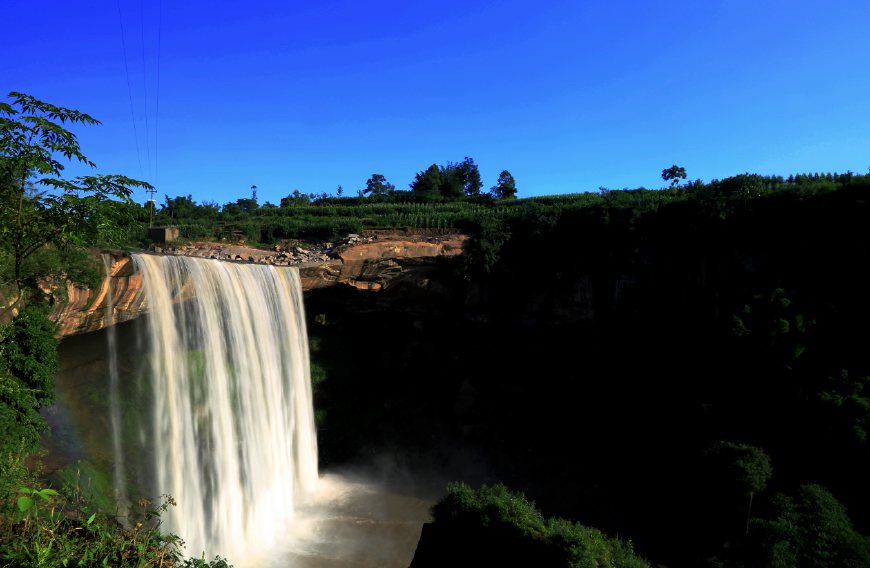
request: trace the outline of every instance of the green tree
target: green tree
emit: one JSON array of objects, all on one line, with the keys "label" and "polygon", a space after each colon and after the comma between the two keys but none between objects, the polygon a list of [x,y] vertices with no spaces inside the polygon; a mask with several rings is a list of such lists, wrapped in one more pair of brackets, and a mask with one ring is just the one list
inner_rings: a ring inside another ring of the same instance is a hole
[{"label": "green tree", "polygon": [[291,207],[295,205],[303,204],[307,204],[309,201],[308,196],[304,194],[298,189],[294,189],[292,193],[285,197],[280,200],[280,207],[283,208]]},{"label": "green tree", "polygon": [[836,428],[838,437],[850,438],[862,445],[866,445],[868,441],[868,432],[870,432],[870,376],[851,375],[847,370],[842,370],[839,377],[827,379],[824,389],[819,395],[820,400],[828,412],[827,421]]},{"label": "green tree", "polygon": [[441,193],[442,177],[441,170],[438,165],[433,163],[425,170],[416,174],[415,178],[409,187],[413,193],[421,195],[431,199],[439,197]]},{"label": "green tree", "polygon": [[564,567],[573,568],[649,568],[649,564],[635,554],[631,543],[607,536],[597,529],[560,519],[547,519],[523,494],[512,492],[503,485],[482,486],[477,491],[464,483],[449,483],[446,495],[432,507],[433,524],[428,542],[417,549],[422,565],[515,566]]},{"label": "green tree", "polygon": [[784,288],[775,288],[769,293],[753,295],[752,299],[744,305],[741,311],[732,317],[732,332],[753,351],[757,360],[767,360],[786,370],[792,370],[804,354],[809,330],[816,324],[815,320],[807,317],[802,313],[799,305]]},{"label": "green tree", "polygon": [[[75,257],[81,258],[88,245],[119,243],[126,238],[125,224],[134,220],[135,206],[130,199],[133,187],[151,187],[145,183],[119,175],[89,175],[68,179],[63,177],[64,159],[96,167],[82,152],[75,134],[65,128],[66,124],[97,125],[98,121],[86,114],[40,101],[28,95],[12,91],[9,102],[0,103],[0,257],[12,265],[10,279],[15,285],[18,294],[12,305],[19,312],[12,322],[0,328],[0,416],[4,441],[33,447],[45,424],[38,413],[39,407],[52,401],[53,380],[57,364],[55,329],[48,317],[48,307],[42,303],[39,282],[47,276],[72,275],[65,260]],[[51,250],[61,262],[35,262]]]},{"label": "green tree", "polygon": [[251,199],[241,198],[237,199],[235,205],[237,205],[240,211],[247,214],[255,211],[260,207],[255,199]]},{"label": "green tree", "polygon": [[744,173],[726,178],[720,181],[714,185],[715,189],[720,192],[723,196],[735,198],[746,201],[761,196],[767,189],[767,181],[761,175]]},{"label": "green tree", "polygon": [[749,532],[752,505],[754,496],[765,489],[772,475],[772,467],[769,458],[763,450],[750,445],[721,441],[710,448],[707,453],[715,462],[720,472],[725,472],[728,480],[739,493],[748,499],[746,523],[746,532]]},{"label": "green tree", "polygon": [[461,180],[463,190],[465,195],[472,196],[479,195],[482,187],[482,182],[479,170],[473,159],[469,157],[465,157],[462,163],[453,165],[458,175],[457,177]]},{"label": "green tree", "polygon": [[210,213],[207,209],[199,207],[189,193],[187,196],[178,196],[171,198],[167,195],[164,196],[165,200],[159,213],[162,216],[169,217],[175,221],[182,219],[186,220],[198,218],[206,215]]},{"label": "green tree", "polygon": [[451,201],[461,199],[465,193],[465,182],[462,171],[454,164],[448,162],[449,165],[440,167],[441,175],[441,182],[439,188],[439,194],[443,200]]},{"label": "green tree", "polygon": [[669,181],[672,188],[678,186],[681,179],[686,180],[687,176],[685,168],[675,165],[662,170],[661,176],[664,181]]},{"label": "green tree", "polygon": [[803,485],[795,496],[777,495],[773,500],[775,515],[772,519],[757,522],[757,532],[760,542],[762,565],[774,568],[789,568],[797,566],[804,568],[824,568],[831,567],[856,568],[870,566],[870,538],[862,535],[855,530],[843,505],[826,489],[818,485]]},{"label": "green tree", "polygon": [[515,180],[511,173],[507,170],[503,170],[499,176],[496,185],[491,188],[490,193],[493,198],[498,200],[509,199],[514,199],[517,192]]},{"label": "green tree", "polygon": [[387,195],[393,193],[395,190],[395,186],[387,181],[384,175],[375,173],[366,181],[366,187],[363,191],[364,194],[371,195]]},{"label": "green tree", "polygon": [[417,173],[414,180],[411,184],[411,191],[432,200],[459,200],[465,195],[471,196],[479,194],[482,184],[478,167],[470,157],[466,157],[461,163],[448,162],[446,166],[432,165],[424,171]]},{"label": "green tree", "polygon": [[94,163],[82,153],[76,135],[63,126],[67,124],[97,125],[99,121],[84,113],[40,101],[26,94],[10,92],[11,102],[0,102],[0,189],[0,245],[12,258],[14,280],[20,299],[26,276],[35,278],[41,275],[25,275],[24,261],[45,247],[83,247],[101,243],[119,243],[126,238],[125,224],[133,221],[132,187],[151,187],[146,183],[120,175],[90,175],[67,179],[62,176],[64,165],[61,160],[75,161],[94,167]]},{"label": "green tree", "polygon": [[54,380],[57,369],[57,340],[55,336],[55,324],[49,320],[49,307],[43,304],[34,304],[24,307],[11,323],[0,328],[0,425],[4,434],[0,439],[0,451],[13,450],[21,446],[32,450],[38,443],[40,435],[46,423],[39,413],[39,407],[53,402]]}]

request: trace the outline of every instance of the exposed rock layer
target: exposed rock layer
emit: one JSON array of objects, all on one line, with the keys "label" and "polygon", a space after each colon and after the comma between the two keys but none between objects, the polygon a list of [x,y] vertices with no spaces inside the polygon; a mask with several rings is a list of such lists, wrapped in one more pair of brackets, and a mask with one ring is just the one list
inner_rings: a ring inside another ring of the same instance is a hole
[{"label": "exposed rock layer", "polygon": [[[333,286],[345,286],[364,291],[379,291],[387,289],[397,279],[405,282],[418,276],[425,278],[426,271],[440,258],[461,255],[467,236],[455,234],[422,238],[359,237],[353,236],[334,246],[330,243],[313,248],[286,251],[279,249],[272,251],[212,243],[199,243],[162,251],[162,253],[195,256],[231,261],[298,267],[304,291]],[[130,256],[125,253],[112,253],[110,279],[102,281],[100,288],[94,290],[67,283],[67,300],[56,305],[53,316],[58,325],[58,337],[95,331],[104,328],[108,321],[120,323],[134,318],[148,310],[146,297],[142,292],[142,277],[134,271]],[[112,286],[113,306],[107,306],[108,286]],[[183,301],[186,291],[182,289],[177,300]],[[107,318],[107,309],[111,309],[113,317]]]}]

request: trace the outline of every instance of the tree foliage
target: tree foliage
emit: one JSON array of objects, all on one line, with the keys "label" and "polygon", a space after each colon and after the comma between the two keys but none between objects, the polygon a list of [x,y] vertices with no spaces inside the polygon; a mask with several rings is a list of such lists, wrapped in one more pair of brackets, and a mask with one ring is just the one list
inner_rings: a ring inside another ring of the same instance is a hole
[{"label": "tree foliage", "polygon": [[670,182],[672,188],[678,186],[681,180],[687,179],[687,176],[685,168],[675,165],[674,165],[669,168],[663,169],[661,176],[663,180]]},{"label": "tree foliage", "polygon": [[11,102],[0,103],[0,233],[0,245],[12,258],[14,280],[20,291],[25,286],[24,261],[48,245],[59,248],[88,246],[98,243],[118,243],[126,238],[125,225],[133,219],[130,198],[133,187],[151,187],[147,184],[118,174],[87,175],[69,179],[63,177],[64,159],[96,167],[82,152],[75,134],[66,128],[66,124],[96,125],[100,122],[85,113],[43,102],[26,94],[10,92]]},{"label": "tree foliage", "polygon": [[649,568],[649,564],[635,555],[630,542],[608,537],[599,530],[561,519],[547,519],[521,494],[510,491],[503,485],[481,486],[480,490],[474,490],[465,483],[451,483],[445,496],[432,509],[434,527],[443,540],[430,549],[431,558],[414,559],[424,565],[481,566],[527,565],[579,568]]},{"label": "tree foliage", "polygon": [[384,175],[375,173],[366,181],[366,187],[363,191],[364,194],[378,196],[392,194],[395,190],[395,186],[387,181]]},{"label": "tree foliage", "polygon": [[790,568],[796,566],[803,568],[826,568],[830,567],[857,568],[870,566],[870,539],[856,532],[842,504],[828,490],[818,485],[802,485],[796,495],[777,495],[774,500],[774,517],[768,520],[758,521],[758,529],[761,552],[759,556],[764,565],[773,568]]},{"label": "tree foliage", "polygon": [[802,313],[799,305],[784,288],[776,288],[768,293],[754,294],[751,300],[742,306],[741,310],[732,317],[732,330],[742,343],[759,353],[766,353],[771,360],[775,356],[779,367],[791,370],[805,352],[808,332],[816,322]]},{"label": "tree foliage", "polygon": [[465,157],[463,161],[457,164],[451,164],[462,184],[464,194],[468,196],[474,196],[479,195],[482,187],[482,181],[478,166],[471,157]]},{"label": "tree foliage", "polygon": [[868,432],[870,432],[870,376],[857,376],[844,369],[837,378],[829,378],[818,397],[830,415],[829,422],[833,427],[838,429],[836,436],[851,439],[866,448],[868,441]]},{"label": "tree foliage", "polygon": [[762,195],[766,190],[766,186],[764,178],[761,175],[744,173],[729,177],[713,184],[714,189],[728,196],[738,198],[744,200],[756,198]]},{"label": "tree foliage", "polygon": [[178,196],[170,198],[167,194],[161,208],[161,213],[168,216],[172,219],[216,219],[220,208],[214,203],[205,203],[198,205],[193,199],[192,195],[188,194],[187,196]]},{"label": "tree foliage", "polygon": [[54,336],[56,327],[48,318],[49,308],[41,304],[33,304],[25,307],[11,323],[0,328],[0,422],[4,435],[0,441],[0,451],[8,451],[22,446],[33,450],[46,423],[38,411],[40,407],[52,403],[54,395],[54,378],[57,371],[57,341]]},{"label": "tree foliage", "polygon": [[515,199],[517,191],[515,180],[511,173],[504,169],[499,176],[496,185],[491,188],[490,193],[491,197],[496,200]]},{"label": "tree foliage", "polygon": [[417,173],[410,186],[410,190],[414,193],[429,199],[436,199],[440,197],[443,183],[441,170],[438,165],[433,163],[427,169]]},{"label": "tree foliage", "polygon": [[53,400],[53,381],[57,366],[55,327],[48,317],[49,307],[42,302],[45,283],[59,277],[91,278],[85,247],[97,244],[112,244],[127,240],[127,224],[134,220],[136,207],[130,199],[132,188],[150,186],[122,175],[85,175],[69,179],[63,176],[65,161],[79,162],[91,167],[96,165],[83,154],[76,136],[66,125],[98,125],[98,121],[85,113],[47,103],[25,94],[11,91],[8,102],[0,102],[0,260],[4,264],[0,276],[17,287],[17,297],[6,309],[18,315],[0,329],[0,421],[3,425],[4,443],[33,448],[45,424],[37,411]]},{"label": "tree foliage", "polygon": [[292,193],[285,197],[280,200],[280,208],[288,208],[292,207],[296,205],[304,204],[308,204],[310,201],[308,196],[303,193],[298,189],[294,189]]},{"label": "tree foliage", "polygon": [[460,163],[447,162],[447,165],[440,166],[434,163],[425,170],[417,173],[410,186],[411,192],[431,200],[455,200],[460,199],[464,196],[475,196],[480,194],[482,183],[478,167],[472,158],[467,157]]},{"label": "tree foliage", "polygon": [[739,493],[747,497],[760,492],[766,488],[772,474],[772,468],[769,457],[759,448],[750,445],[721,441],[713,446],[708,452],[709,456],[717,462],[721,471],[727,471],[729,479]]}]

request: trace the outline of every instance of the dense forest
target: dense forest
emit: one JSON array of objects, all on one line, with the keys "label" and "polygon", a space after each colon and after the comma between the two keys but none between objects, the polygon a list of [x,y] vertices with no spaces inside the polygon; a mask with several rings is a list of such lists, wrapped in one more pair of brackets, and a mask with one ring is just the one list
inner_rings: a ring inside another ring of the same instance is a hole
[{"label": "dense forest", "polygon": [[[190,196],[168,197],[156,211],[130,200],[133,188],[150,186],[122,176],[64,177],[56,153],[87,163],[74,136],[59,123],[96,123],[91,117],[16,94],[12,104],[0,104],[0,256],[4,311],[16,314],[0,331],[0,423],[5,434],[0,447],[0,539],[8,562],[29,562],[40,554],[104,557],[119,565],[146,554],[146,565],[183,561],[176,535],[162,536],[153,520],[161,510],[143,510],[141,525],[122,527],[73,488],[59,494],[24,466],[45,425],[37,410],[52,402],[56,346],[46,304],[63,299],[50,285],[101,277],[87,247],[145,248],[148,223],[179,226],[183,238],[270,245],[285,240],[331,240],[368,228],[434,228],[462,230],[473,238],[463,256],[442,261],[439,285],[410,293],[400,287],[375,296],[349,289],[316,290],[306,297],[322,463],[334,466],[388,452],[402,463],[445,468],[473,485],[500,482],[534,502],[497,484],[474,490],[458,482],[435,508],[430,539],[443,549],[458,533],[482,548],[467,557],[481,562],[541,551],[557,566],[644,566],[632,551],[656,564],[672,566],[870,566],[870,514],[864,485],[870,476],[870,359],[870,299],[867,294],[869,176],[850,173],[773,176],[742,174],[721,180],[684,182],[685,171],[676,166],[662,172],[668,188],[617,190],[517,199],[517,184],[506,170],[487,194],[473,160],[429,166],[402,192],[376,173],[356,197],[290,193],[279,205],[259,204],[256,195],[227,204],[195,203]],[[473,468],[462,462],[461,455],[475,455]]]},{"label": "dense forest", "polygon": [[[447,269],[452,275],[436,293],[422,299],[407,295],[383,308],[348,310],[358,298],[333,291],[310,295],[311,333],[319,342],[312,356],[325,377],[317,392],[323,413],[323,452],[379,451],[371,441],[380,439],[385,447],[406,449],[411,463],[440,454],[447,463],[458,446],[487,458],[477,480],[500,481],[534,499],[544,514],[571,519],[632,540],[641,555],[668,566],[866,566],[870,558],[865,481],[870,473],[867,432],[870,421],[870,371],[866,266],[870,249],[866,233],[868,176],[813,174],[783,178],[746,175],[662,190],[609,191],[498,203],[465,226],[476,236],[464,260]],[[337,349],[351,362],[350,367],[328,356]],[[341,421],[352,409],[356,409],[352,426]],[[359,342],[359,329],[372,341]],[[361,421],[359,408],[371,409]]]}]

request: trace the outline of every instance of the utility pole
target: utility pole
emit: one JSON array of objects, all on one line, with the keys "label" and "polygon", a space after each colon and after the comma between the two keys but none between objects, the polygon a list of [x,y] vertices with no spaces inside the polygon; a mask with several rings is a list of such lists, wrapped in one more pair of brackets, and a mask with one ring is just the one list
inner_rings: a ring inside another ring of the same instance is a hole
[{"label": "utility pole", "polygon": [[154,207],[155,203],[154,194],[156,190],[153,186],[149,189],[145,191],[150,194],[149,197],[149,228],[152,228],[153,226]]}]

